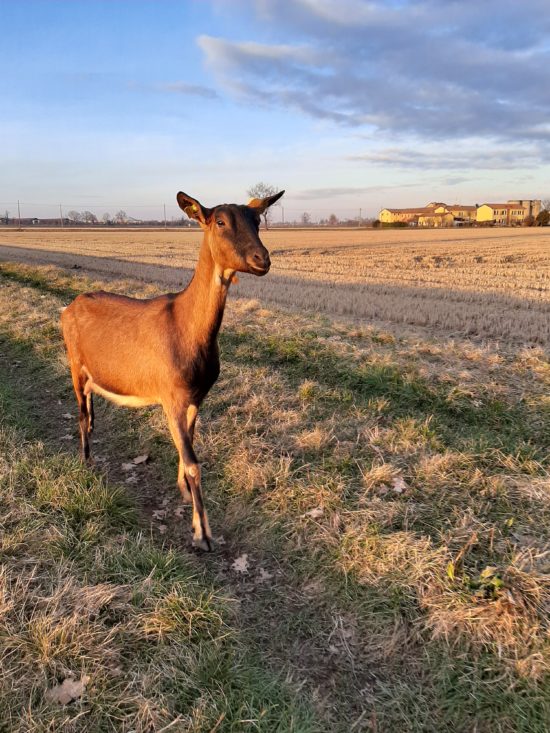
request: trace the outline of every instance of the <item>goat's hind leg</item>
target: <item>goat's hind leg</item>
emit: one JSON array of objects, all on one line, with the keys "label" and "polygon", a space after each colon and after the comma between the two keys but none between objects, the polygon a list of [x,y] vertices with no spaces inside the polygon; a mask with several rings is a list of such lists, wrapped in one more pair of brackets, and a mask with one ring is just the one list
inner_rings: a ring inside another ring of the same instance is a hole
[{"label": "goat's hind leg", "polygon": [[91,435],[94,429],[95,416],[93,402],[93,395],[90,389],[86,395],[86,403],[88,415],[87,434]]},{"label": "goat's hind leg", "polygon": [[79,366],[71,364],[71,372],[74,389],[79,409],[79,424],[81,444],[81,451],[82,459],[87,463],[91,463],[89,436],[93,428],[93,407],[91,393],[86,391],[87,378]]}]

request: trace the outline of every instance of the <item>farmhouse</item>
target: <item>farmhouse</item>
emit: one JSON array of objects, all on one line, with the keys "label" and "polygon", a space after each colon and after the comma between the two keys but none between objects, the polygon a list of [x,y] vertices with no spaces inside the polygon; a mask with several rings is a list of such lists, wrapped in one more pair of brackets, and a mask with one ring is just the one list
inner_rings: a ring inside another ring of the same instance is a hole
[{"label": "farmhouse", "polygon": [[448,227],[456,225],[472,223],[476,216],[476,207],[459,204],[450,205],[440,202],[431,202],[424,207],[400,209],[382,209],[379,215],[380,222],[384,224],[401,223],[422,227]]},{"label": "farmhouse", "polygon": [[457,204],[450,205],[440,202],[432,202],[423,207],[396,209],[382,209],[379,214],[379,219],[382,224],[406,224],[410,226],[427,227],[446,227],[471,225],[475,223],[510,226],[523,224],[526,218],[531,216],[535,219],[541,210],[542,205],[540,200],[510,200],[505,203],[485,203],[480,206]]},{"label": "farmhouse", "polygon": [[492,223],[498,225],[521,225],[528,216],[536,217],[540,213],[542,205],[540,200],[510,200],[505,203],[485,203],[477,208],[476,221],[480,223]]}]

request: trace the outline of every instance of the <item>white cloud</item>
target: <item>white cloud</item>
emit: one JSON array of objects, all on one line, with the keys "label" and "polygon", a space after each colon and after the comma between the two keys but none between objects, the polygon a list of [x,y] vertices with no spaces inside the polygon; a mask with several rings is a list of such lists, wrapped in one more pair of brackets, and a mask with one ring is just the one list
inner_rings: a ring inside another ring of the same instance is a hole
[{"label": "white cloud", "polygon": [[[297,110],[306,115],[352,127],[363,127],[381,135],[414,136],[426,141],[467,139],[473,136],[514,143],[521,139],[543,147],[550,141],[547,121],[550,116],[550,50],[546,41],[550,26],[550,6],[546,0],[533,0],[505,4],[492,0],[481,3],[451,0],[442,5],[434,0],[387,1],[379,0],[258,0],[240,4],[269,24],[270,43],[262,43],[201,36],[199,44],[219,81],[228,91],[257,102]],[[276,43],[277,36],[286,42]]]}]

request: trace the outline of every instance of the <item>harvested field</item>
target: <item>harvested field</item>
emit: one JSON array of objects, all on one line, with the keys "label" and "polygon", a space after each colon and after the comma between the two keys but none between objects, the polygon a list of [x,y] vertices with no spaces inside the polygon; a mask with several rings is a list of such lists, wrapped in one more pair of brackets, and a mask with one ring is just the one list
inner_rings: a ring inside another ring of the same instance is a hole
[{"label": "harvested field", "polygon": [[[395,325],[426,328],[437,334],[550,345],[550,231],[539,229],[498,229],[406,231],[348,230],[271,230],[261,235],[272,255],[273,265],[269,278],[259,280],[250,275],[242,276],[234,294],[299,310]],[[5,231],[0,231],[0,259],[77,266],[104,276],[130,276],[176,288],[191,275],[201,235],[195,231]]]}]

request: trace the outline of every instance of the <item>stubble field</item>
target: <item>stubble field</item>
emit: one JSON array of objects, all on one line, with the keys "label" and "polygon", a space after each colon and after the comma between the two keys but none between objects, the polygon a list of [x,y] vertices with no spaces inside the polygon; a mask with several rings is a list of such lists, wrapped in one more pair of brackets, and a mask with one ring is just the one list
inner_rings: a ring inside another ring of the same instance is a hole
[{"label": "stubble field", "polygon": [[[413,327],[425,327],[439,334],[550,344],[550,232],[540,229],[500,229],[403,231],[349,230],[271,230],[263,233],[264,242],[272,254],[273,266],[268,278],[260,279],[243,275],[234,295],[304,310]],[[33,262],[80,266],[103,276],[119,275],[165,283],[168,287],[177,288],[191,276],[201,237],[198,231],[84,231],[34,231],[16,232],[0,231],[0,257]]]},{"label": "stubble field", "polygon": [[[272,253],[273,271],[261,280],[245,276],[231,292],[221,336],[222,374],[202,408],[196,443],[217,550],[197,557],[190,547],[188,511],[178,501],[175,452],[160,410],[124,410],[96,400],[95,468],[87,471],[76,460],[76,411],[58,327],[59,311],[79,292],[102,287],[146,298],[189,279],[200,235],[186,232],[0,232],[0,600],[0,727],[10,731],[250,731],[311,733],[315,731],[546,733],[550,716],[550,362],[550,235],[542,230],[478,230],[465,232],[264,232],[262,238]],[[77,698],[60,704],[57,686],[69,678],[77,685]]]}]

